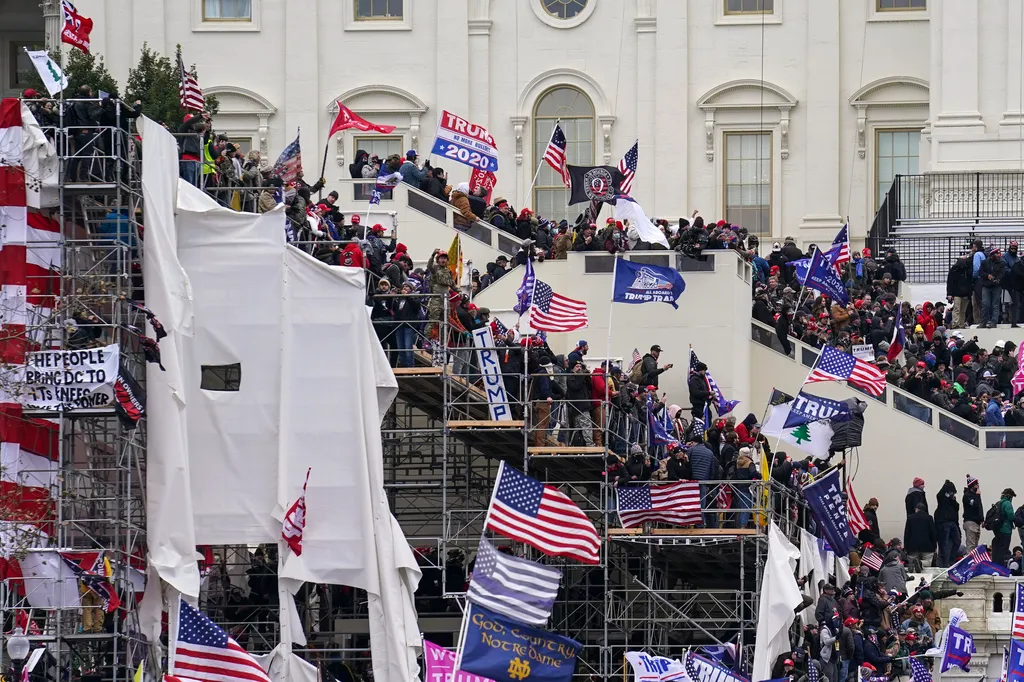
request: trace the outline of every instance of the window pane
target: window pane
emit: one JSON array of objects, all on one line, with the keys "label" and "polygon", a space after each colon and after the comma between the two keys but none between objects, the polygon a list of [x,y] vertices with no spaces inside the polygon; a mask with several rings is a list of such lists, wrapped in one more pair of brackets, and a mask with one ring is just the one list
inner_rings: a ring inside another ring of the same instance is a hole
[{"label": "window pane", "polygon": [[363,17],[368,18],[372,16],[372,9],[371,0],[358,0],[357,8],[356,9],[358,17]]},{"label": "window pane", "polygon": [[728,160],[727,165],[726,182],[729,184],[736,184],[741,182],[741,172],[740,170],[741,162],[737,160]]},{"label": "window pane", "polygon": [[204,16],[207,18],[218,18],[221,16],[220,11],[220,0],[205,0],[205,5]]},{"label": "window pane", "polygon": [[771,212],[771,133],[726,133],[724,141],[726,152],[725,179],[726,219],[755,233],[770,233],[770,223],[767,219]]},{"label": "window pane", "polygon": [[878,135],[878,156],[892,156],[892,133],[884,132],[880,132]]},{"label": "window pane", "polygon": [[[741,182],[744,184],[753,184],[757,182],[757,167],[758,163],[756,160],[744,160],[740,162],[741,164]],[[743,156],[746,159],[746,155]]]},{"label": "window pane", "polygon": [[894,176],[893,175],[893,160],[890,158],[880,157],[878,160],[878,179],[880,183],[884,181],[890,184]]},{"label": "window pane", "polygon": [[920,136],[920,132],[908,132],[908,139],[909,147],[908,152],[910,156],[915,157],[919,156]]},{"label": "window pane", "polygon": [[757,157],[757,138],[753,135],[741,135],[741,154],[744,159],[752,159]]},{"label": "window pane", "polygon": [[897,133],[893,133],[893,156],[906,156],[908,152],[908,134],[904,132],[899,132]]},{"label": "window pane", "polygon": [[389,0],[388,5],[388,9],[390,16],[395,17],[404,17],[403,9],[403,0]]}]

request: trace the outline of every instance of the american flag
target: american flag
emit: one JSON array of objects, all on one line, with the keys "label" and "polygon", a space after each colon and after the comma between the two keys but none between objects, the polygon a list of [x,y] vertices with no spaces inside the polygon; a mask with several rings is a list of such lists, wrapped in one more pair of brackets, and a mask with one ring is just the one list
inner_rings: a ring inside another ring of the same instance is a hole
[{"label": "american flag", "polygon": [[566,188],[570,188],[570,175],[567,166],[567,160],[566,153],[567,141],[563,132],[559,125],[556,123],[543,157],[550,167],[559,173]]},{"label": "american flag", "polygon": [[497,337],[503,337],[508,333],[508,328],[502,323],[500,319],[496,318],[493,320],[494,332]]},{"label": "american flag", "polygon": [[586,302],[568,298],[553,292],[550,286],[537,279],[530,314],[530,326],[536,331],[561,332],[567,332],[583,328],[588,325]]},{"label": "american flag", "polygon": [[695,418],[693,421],[692,426],[691,439],[695,439],[699,441],[703,440],[706,429],[706,425],[703,419]]},{"label": "american flag", "polygon": [[820,682],[820,675],[815,660],[812,659],[807,661],[808,670],[807,674],[808,682]]},{"label": "american flag", "polygon": [[716,504],[718,509],[730,509],[731,507],[733,496],[733,491],[731,485],[722,483],[724,484],[719,484],[719,489],[716,498]]},{"label": "american flag", "polygon": [[620,182],[620,193],[626,195],[630,195],[631,186],[637,169],[638,161],[638,139],[622,158],[619,162],[618,169],[622,174],[622,178]]},{"label": "american flag", "polygon": [[863,511],[856,498],[852,487],[852,483],[848,483],[846,492],[848,497],[847,502],[848,520],[850,531],[855,535],[859,534],[862,530],[870,530],[870,525]]},{"label": "american flag", "polygon": [[245,649],[206,616],[180,598],[177,639],[171,651],[170,673],[182,679],[197,680],[201,682],[270,682],[268,675]]},{"label": "american flag", "polygon": [[688,676],[691,681],[696,681],[701,679],[700,672],[696,664],[696,656],[692,651],[688,651],[684,659],[684,667]]},{"label": "american flag", "polygon": [[1024,583],[1017,582],[1016,587],[1014,609],[1011,630],[1011,638],[1024,638]]},{"label": "american flag", "polygon": [[599,564],[600,540],[594,525],[580,508],[566,494],[526,475],[501,462],[485,524],[485,528],[515,540],[523,542],[548,555],[570,557],[589,564]]},{"label": "american flag", "polygon": [[834,239],[829,252],[831,261],[833,265],[838,271],[841,265],[851,260],[848,225],[844,224]]},{"label": "american flag", "polygon": [[177,61],[180,79],[179,90],[181,108],[190,111],[202,111],[205,103],[204,96],[198,82],[197,78],[186,70],[179,50],[177,54]]},{"label": "american flag", "polygon": [[911,675],[911,682],[932,682],[932,678],[925,664],[916,658],[912,657],[908,660],[910,661]]},{"label": "american flag", "polygon": [[294,182],[301,167],[301,157],[300,138],[298,132],[296,139],[283,150],[269,173],[271,177],[279,177],[284,184]]},{"label": "american flag", "polygon": [[661,485],[648,484],[640,486],[620,487],[617,491],[617,508],[621,524],[625,528],[638,526],[645,522],[657,521],[680,526],[702,523],[701,508],[701,498],[699,484],[693,481],[678,481]]},{"label": "american flag", "polygon": [[306,493],[311,467],[307,471],[301,494],[288,510],[284,517],[282,525],[282,538],[296,556],[300,556],[302,552],[302,542],[305,523],[306,505]]},{"label": "american flag", "polygon": [[964,559],[972,560],[974,563],[979,564],[983,562],[991,562],[991,557],[990,553],[985,545],[978,545],[965,556]]},{"label": "american flag", "polygon": [[883,566],[883,557],[880,553],[870,548],[866,548],[863,553],[861,559],[861,563],[878,572]]},{"label": "american flag", "polygon": [[847,380],[851,384],[862,387],[870,394],[877,396],[884,392],[886,385],[885,373],[876,366],[826,345],[823,349],[815,366],[804,383],[810,383]]},{"label": "american flag", "polygon": [[628,367],[627,372],[631,371],[636,365],[636,364],[642,360],[642,356],[636,347],[632,352],[631,359],[631,363]]},{"label": "american flag", "polygon": [[550,617],[554,602],[559,590],[561,572],[558,568],[511,556],[497,551],[486,538],[481,538],[470,583],[467,592],[467,600],[518,621],[534,625],[545,625]]}]

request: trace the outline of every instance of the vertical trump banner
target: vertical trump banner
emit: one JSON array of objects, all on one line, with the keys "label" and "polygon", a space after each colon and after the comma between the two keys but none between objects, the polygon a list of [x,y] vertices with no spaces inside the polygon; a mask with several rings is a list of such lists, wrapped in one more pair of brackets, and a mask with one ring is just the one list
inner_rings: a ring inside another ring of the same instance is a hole
[{"label": "vertical trump banner", "polygon": [[491,418],[495,421],[511,421],[512,417],[504,385],[499,362],[498,352],[495,346],[491,329],[488,325],[473,331],[474,344],[477,349],[478,361],[489,405]]}]

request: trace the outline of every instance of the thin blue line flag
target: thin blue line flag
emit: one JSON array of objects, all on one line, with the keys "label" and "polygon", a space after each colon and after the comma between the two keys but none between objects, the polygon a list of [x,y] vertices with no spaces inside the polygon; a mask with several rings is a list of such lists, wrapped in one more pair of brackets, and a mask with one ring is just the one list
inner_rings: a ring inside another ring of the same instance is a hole
[{"label": "thin blue line flag", "polygon": [[613,298],[613,302],[636,304],[652,302],[665,302],[678,309],[676,302],[685,289],[685,283],[679,272],[672,268],[645,264],[635,263],[619,258],[616,265]]},{"label": "thin blue line flag", "polygon": [[462,671],[499,681],[522,682],[571,682],[581,644],[574,640],[514,621],[478,605],[470,605],[467,615],[468,622],[460,667]]},{"label": "thin blue line flag", "polygon": [[849,554],[855,543],[855,539],[849,528],[846,503],[841,489],[839,468],[835,468],[831,471],[803,488],[803,494],[822,534],[837,555],[842,556]]},{"label": "thin blue line flag", "polygon": [[830,296],[833,300],[847,306],[849,302],[849,295],[842,281],[835,271],[826,255],[817,248],[812,256],[804,286]]}]

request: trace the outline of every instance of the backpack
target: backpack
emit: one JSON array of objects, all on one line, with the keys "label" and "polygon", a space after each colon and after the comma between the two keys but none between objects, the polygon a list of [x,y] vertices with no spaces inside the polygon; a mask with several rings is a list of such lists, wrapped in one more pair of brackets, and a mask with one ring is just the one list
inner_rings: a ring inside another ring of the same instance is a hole
[{"label": "backpack", "polygon": [[628,376],[628,380],[632,383],[640,385],[643,374],[643,361],[641,358],[630,370]]},{"label": "backpack", "polygon": [[1001,526],[1003,522],[1003,515],[1000,501],[993,504],[987,512],[983,522],[983,528],[987,530],[994,531],[998,530]]},{"label": "backpack", "polygon": [[1015,512],[1013,519],[1014,526],[1019,528],[1024,527],[1024,505],[1020,505]]}]

